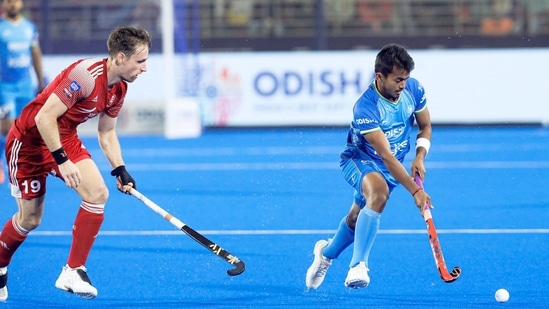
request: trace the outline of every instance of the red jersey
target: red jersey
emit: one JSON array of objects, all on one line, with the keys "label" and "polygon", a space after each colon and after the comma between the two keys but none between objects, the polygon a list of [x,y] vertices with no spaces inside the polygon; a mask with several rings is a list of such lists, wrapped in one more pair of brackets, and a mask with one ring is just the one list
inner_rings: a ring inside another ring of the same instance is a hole
[{"label": "red jersey", "polygon": [[123,104],[128,85],[125,81],[121,81],[109,87],[107,73],[107,59],[94,59],[82,59],[72,64],[61,72],[36,98],[25,106],[20,116],[16,120],[14,125],[16,129],[14,133],[17,138],[25,137],[33,140],[41,138],[35,122],[36,115],[51,94],[55,93],[69,109],[57,119],[61,140],[72,135],[76,135],[78,125],[103,112],[110,117],[117,117]]}]

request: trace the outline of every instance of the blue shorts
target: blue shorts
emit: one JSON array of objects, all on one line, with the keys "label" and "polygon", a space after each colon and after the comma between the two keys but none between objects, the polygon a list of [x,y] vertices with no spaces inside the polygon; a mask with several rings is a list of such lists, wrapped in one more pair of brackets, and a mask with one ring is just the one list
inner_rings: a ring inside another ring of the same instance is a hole
[{"label": "blue shorts", "polygon": [[340,166],[345,180],[355,189],[354,194],[354,201],[361,209],[366,205],[366,201],[362,193],[362,181],[365,176],[370,173],[375,172],[379,173],[385,180],[390,193],[400,184],[389,172],[386,168],[379,165],[374,160],[353,155],[345,156],[356,151],[347,148],[342,152],[341,157]]},{"label": "blue shorts", "polygon": [[15,119],[21,112],[25,105],[33,99],[36,93],[32,80],[23,80],[15,83],[3,82],[0,83],[0,118],[10,118]]}]

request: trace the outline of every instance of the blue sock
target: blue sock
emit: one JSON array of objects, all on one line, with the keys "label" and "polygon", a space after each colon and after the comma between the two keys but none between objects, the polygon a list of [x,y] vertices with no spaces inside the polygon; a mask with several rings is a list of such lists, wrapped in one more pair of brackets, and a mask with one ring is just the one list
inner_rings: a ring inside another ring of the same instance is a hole
[{"label": "blue sock", "polygon": [[357,219],[355,230],[355,235],[353,255],[351,260],[350,267],[354,267],[360,262],[364,262],[368,265],[369,254],[379,229],[380,219],[381,214],[366,207],[364,207],[360,212]]},{"label": "blue sock", "polygon": [[339,256],[349,245],[353,243],[354,239],[354,231],[348,226],[346,222],[347,216],[345,216],[340,222],[338,229],[329,244],[324,248],[322,252],[324,256],[330,259],[334,259],[339,257]]}]

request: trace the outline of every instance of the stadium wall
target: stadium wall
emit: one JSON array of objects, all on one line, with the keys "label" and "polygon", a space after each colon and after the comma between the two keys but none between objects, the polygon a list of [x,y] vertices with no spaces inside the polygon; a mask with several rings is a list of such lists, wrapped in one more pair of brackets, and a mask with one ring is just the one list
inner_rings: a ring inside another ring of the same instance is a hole
[{"label": "stadium wall", "polygon": [[[193,82],[199,83],[196,100],[200,103],[202,124],[208,127],[348,126],[353,105],[360,94],[367,86],[373,77],[373,67],[376,51],[363,50],[343,52],[269,52],[201,53],[198,58],[200,69]],[[410,50],[417,66],[411,75],[420,80],[425,87],[433,123],[437,125],[514,124],[545,124],[549,122],[549,106],[545,98],[548,47],[528,49],[430,50]],[[164,61],[161,54],[151,54],[148,63],[148,71],[140,76],[130,87],[124,111],[119,122],[121,134],[154,134],[163,132],[165,115],[165,90]],[[61,56],[45,56],[44,62],[46,77],[52,77],[70,62],[87,55],[65,55]],[[96,132],[93,122],[83,127],[81,134]],[[176,81],[180,88],[183,81]]]}]

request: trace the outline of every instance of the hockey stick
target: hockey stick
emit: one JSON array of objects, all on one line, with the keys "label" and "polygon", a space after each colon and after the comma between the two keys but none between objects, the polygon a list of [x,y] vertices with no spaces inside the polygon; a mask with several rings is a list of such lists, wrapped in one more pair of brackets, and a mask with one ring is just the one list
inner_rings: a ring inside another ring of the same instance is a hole
[{"label": "hockey stick", "polygon": [[136,198],[143,202],[143,203],[183,232],[202,245],[211,252],[217,255],[236,268],[227,270],[227,274],[231,276],[237,276],[244,272],[245,268],[245,263],[235,256],[231,254],[215,243],[214,243],[166,211],[158,205],[136,190],[132,188],[130,192]]},{"label": "hockey stick", "polygon": [[[437,233],[432,216],[429,206],[425,205],[423,212],[423,216],[426,223],[427,230],[434,259],[440,275],[441,279],[445,282],[449,283],[454,281],[458,279],[461,273],[461,268],[457,266],[449,273],[444,259],[442,249]],[[414,180],[419,187],[424,188],[423,183],[420,178],[418,174],[415,174]]]}]

